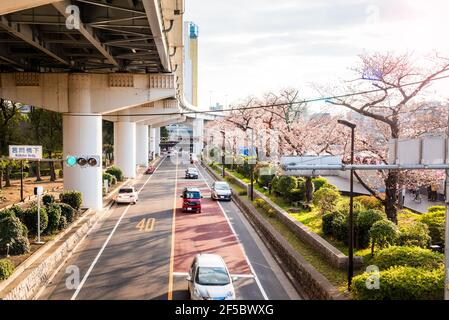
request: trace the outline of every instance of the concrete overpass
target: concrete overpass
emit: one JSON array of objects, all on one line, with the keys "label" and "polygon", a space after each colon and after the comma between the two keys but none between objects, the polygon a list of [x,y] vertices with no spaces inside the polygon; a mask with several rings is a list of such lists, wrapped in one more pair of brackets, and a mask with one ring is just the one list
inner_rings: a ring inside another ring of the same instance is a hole
[{"label": "concrete overpass", "polygon": [[[102,155],[102,118],[114,122],[115,164],[124,170],[125,177],[136,177],[136,164],[147,165],[149,152],[159,153],[160,127],[192,118],[194,133],[198,138],[194,149],[197,154],[202,151],[203,121],[215,119],[214,115],[194,113],[200,110],[184,101],[183,49],[183,26],[184,0],[1,0],[0,5],[0,94],[2,98],[35,106],[63,114],[63,143],[64,155]],[[68,190],[80,190],[83,194],[83,206],[98,209],[102,209],[102,168],[67,168],[64,173],[64,188]]]}]

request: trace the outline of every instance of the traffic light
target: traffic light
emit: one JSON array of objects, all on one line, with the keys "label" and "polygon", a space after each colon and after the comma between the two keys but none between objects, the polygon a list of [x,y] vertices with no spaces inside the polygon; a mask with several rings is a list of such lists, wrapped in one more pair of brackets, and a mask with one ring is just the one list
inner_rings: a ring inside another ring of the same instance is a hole
[{"label": "traffic light", "polygon": [[89,167],[100,167],[101,163],[100,158],[100,156],[78,156],[80,157],[74,156],[68,156],[66,159],[66,163],[68,167],[73,167],[77,165],[80,167],[84,168]]}]

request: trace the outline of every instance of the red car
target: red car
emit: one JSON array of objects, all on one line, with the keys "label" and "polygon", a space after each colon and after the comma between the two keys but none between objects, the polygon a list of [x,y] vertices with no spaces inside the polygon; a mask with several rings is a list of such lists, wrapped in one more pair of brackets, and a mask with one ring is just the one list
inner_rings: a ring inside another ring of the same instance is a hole
[{"label": "red car", "polygon": [[183,197],[182,211],[185,212],[196,212],[201,213],[201,199],[203,198],[199,189],[198,188],[190,187],[186,187],[183,192],[181,196],[182,199]]},{"label": "red car", "polygon": [[150,166],[146,169],[145,174],[153,174],[155,170],[154,166]]}]

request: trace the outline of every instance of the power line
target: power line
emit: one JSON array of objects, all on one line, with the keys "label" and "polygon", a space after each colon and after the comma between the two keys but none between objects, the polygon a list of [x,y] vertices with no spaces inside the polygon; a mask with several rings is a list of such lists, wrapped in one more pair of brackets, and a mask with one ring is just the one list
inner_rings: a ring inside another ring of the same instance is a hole
[{"label": "power line", "polygon": [[[449,75],[447,75],[427,80],[417,81],[408,83],[398,86],[394,86],[386,88],[381,88],[345,94],[332,96],[315,98],[304,100],[292,102],[279,103],[267,105],[261,105],[245,107],[230,108],[221,110],[195,111],[178,112],[164,113],[157,113],[145,114],[145,113],[125,115],[110,115],[116,117],[136,117],[143,116],[147,117],[155,116],[192,115],[205,114],[209,114],[215,116],[213,114],[225,112],[230,112],[242,110],[248,110],[263,109],[280,107],[290,105],[304,104],[337,99],[368,94],[384,91],[389,91],[393,89],[397,89],[406,87],[414,85],[422,84],[425,82],[431,82],[445,79],[449,78]],[[83,116],[83,114],[77,114],[77,116]]]}]

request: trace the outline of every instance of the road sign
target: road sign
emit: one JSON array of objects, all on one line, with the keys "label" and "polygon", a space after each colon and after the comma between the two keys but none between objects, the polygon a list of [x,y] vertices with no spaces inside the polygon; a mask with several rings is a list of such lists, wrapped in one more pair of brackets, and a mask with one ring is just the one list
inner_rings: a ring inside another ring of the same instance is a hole
[{"label": "road sign", "polygon": [[425,165],[438,164],[444,164],[445,162],[449,162],[449,140],[441,136],[429,136],[417,139],[403,139],[390,141],[388,157],[389,164],[398,164],[402,165],[421,164]]},{"label": "road sign", "polygon": [[42,159],[42,146],[37,146],[15,145],[10,145],[9,148],[9,158],[13,159],[22,160],[26,160],[31,159],[38,160]]}]

